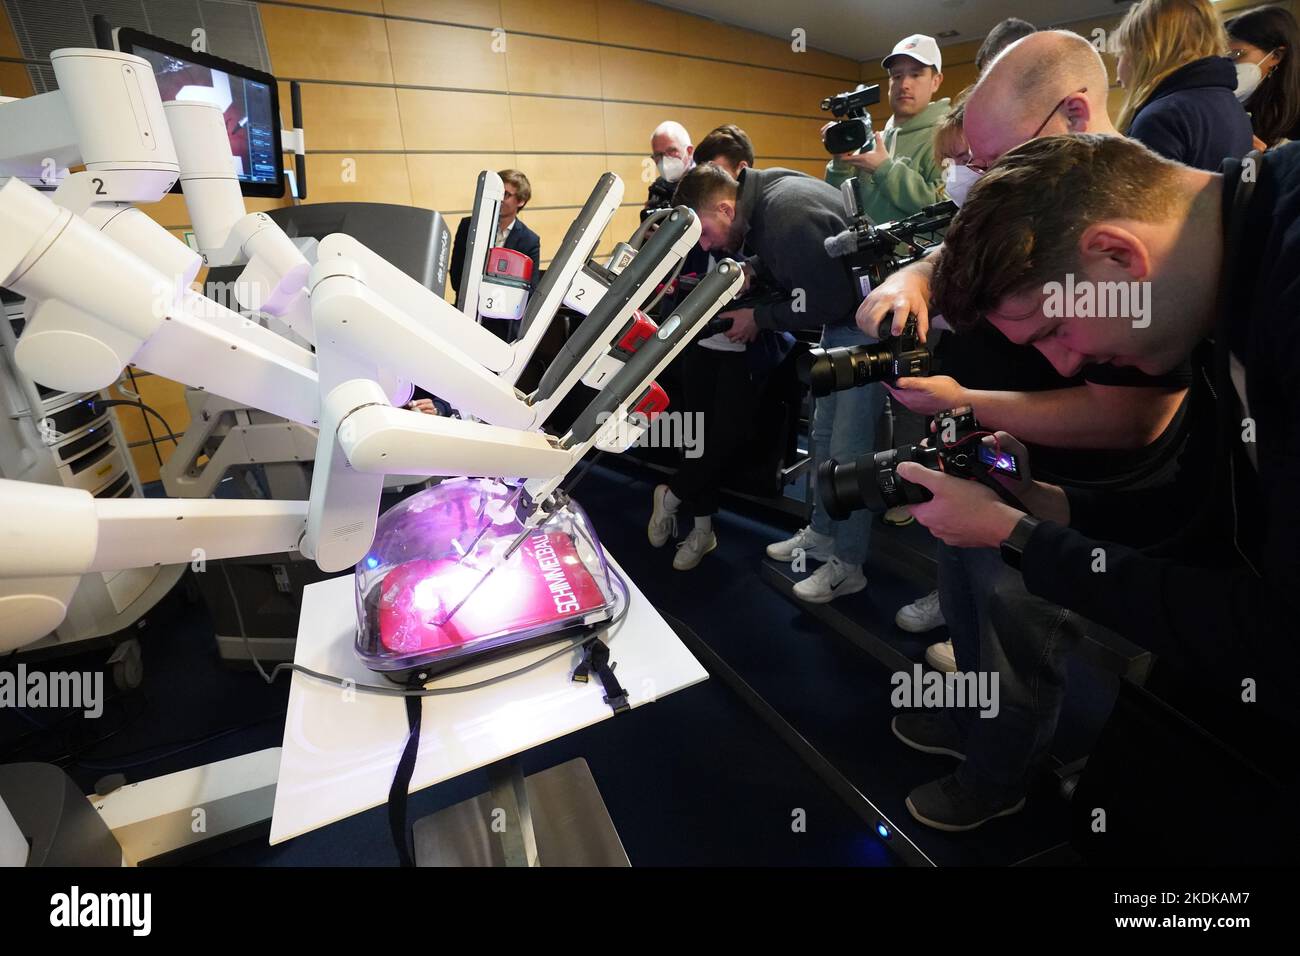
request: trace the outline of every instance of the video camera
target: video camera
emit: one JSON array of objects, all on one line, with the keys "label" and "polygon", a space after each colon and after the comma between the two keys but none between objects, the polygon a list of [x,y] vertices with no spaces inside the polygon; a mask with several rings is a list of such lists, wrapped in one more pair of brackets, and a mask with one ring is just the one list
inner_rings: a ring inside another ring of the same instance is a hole
[{"label": "video camera", "polygon": [[851,462],[839,463],[834,458],[821,463],[817,471],[818,490],[828,515],[835,520],[843,520],[853,511],[864,508],[877,513],[896,507],[930,501],[933,496],[926,487],[898,478],[897,467],[904,461],[915,461],[933,470],[990,485],[1001,495],[1007,494],[991,475],[994,471],[1017,480],[1021,474],[1016,456],[982,440],[992,433],[980,429],[973,412],[956,413],[949,411],[935,416],[937,430],[934,447],[926,443],[909,445],[878,453],[864,455]]},{"label": "video camera", "polygon": [[829,127],[824,134],[824,146],[832,154],[852,153],[872,149],[874,138],[871,119],[866,108],[881,101],[879,85],[860,85],[856,90],[825,98],[820,105],[821,110],[831,112],[833,116],[843,119]]}]

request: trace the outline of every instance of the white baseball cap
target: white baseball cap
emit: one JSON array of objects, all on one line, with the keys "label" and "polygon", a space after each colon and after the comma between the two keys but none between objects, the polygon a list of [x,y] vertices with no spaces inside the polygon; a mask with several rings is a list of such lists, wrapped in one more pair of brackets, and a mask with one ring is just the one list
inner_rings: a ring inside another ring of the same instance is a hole
[{"label": "white baseball cap", "polygon": [[942,72],[942,60],[940,50],[934,38],[926,35],[916,34],[905,38],[897,44],[889,55],[882,60],[882,67],[887,70],[889,61],[894,57],[900,55],[906,55],[925,65],[931,66],[938,72]]}]

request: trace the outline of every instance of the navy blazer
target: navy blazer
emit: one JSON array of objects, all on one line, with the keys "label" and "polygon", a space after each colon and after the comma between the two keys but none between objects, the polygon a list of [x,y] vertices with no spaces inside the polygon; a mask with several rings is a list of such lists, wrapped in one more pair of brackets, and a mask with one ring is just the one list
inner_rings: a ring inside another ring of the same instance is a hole
[{"label": "navy blazer", "polygon": [[[533,261],[533,270],[532,283],[535,288],[540,274],[540,237],[516,217],[513,227],[506,238],[505,248],[520,252],[530,257]],[[449,271],[452,284],[453,298],[458,296],[468,238],[468,233],[471,217],[463,217],[458,226],[454,242]]]}]

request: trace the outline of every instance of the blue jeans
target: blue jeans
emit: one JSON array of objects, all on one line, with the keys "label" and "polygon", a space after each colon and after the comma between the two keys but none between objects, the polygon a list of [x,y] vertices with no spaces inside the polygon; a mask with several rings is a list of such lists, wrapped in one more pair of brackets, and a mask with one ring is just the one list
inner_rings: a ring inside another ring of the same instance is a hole
[{"label": "blue jeans", "polygon": [[991,718],[981,717],[975,708],[964,708],[953,713],[965,739],[966,760],[956,772],[959,781],[970,791],[997,800],[1023,797],[1030,764],[1052,742],[1064,698],[1068,657],[1091,624],[1070,611],[1028,593],[1021,574],[1004,563],[997,549],[958,549],[938,543],[939,596],[959,672],[985,671],[998,674],[998,714]]},{"label": "blue jeans", "polygon": [[[833,458],[842,464],[874,451],[875,427],[883,409],[885,393],[881,384],[874,384],[833,393],[816,400],[811,436],[814,470],[820,462]],[[814,480],[814,505],[811,522],[814,531],[833,536],[835,556],[851,567],[861,566],[867,554],[872,515],[866,510],[855,511],[844,521],[832,521],[826,513]],[[824,349],[865,344],[874,342],[854,326],[837,326],[824,329],[821,344]]]}]

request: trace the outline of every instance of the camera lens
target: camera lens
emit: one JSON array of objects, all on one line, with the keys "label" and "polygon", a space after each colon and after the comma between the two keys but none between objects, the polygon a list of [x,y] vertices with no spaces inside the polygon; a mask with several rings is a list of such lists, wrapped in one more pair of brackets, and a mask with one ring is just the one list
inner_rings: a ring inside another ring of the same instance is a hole
[{"label": "camera lens", "polygon": [[889,345],[885,343],[810,351],[805,380],[814,395],[819,397],[872,382],[893,379],[894,365],[894,355]]},{"label": "camera lens", "polygon": [[845,520],[853,511],[865,509],[877,514],[898,506],[926,502],[932,497],[927,489],[897,477],[897,464],[907,461],[915,461],[933,470],[938,464],[938,450],[912,445],[899,448],[861,456],[850,462],[840,463],[833,458],[821,463],[817,470],[817,487],[821,502],[828,516],[835,520]]}]

